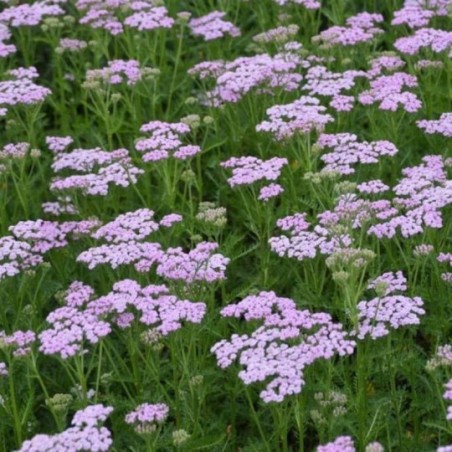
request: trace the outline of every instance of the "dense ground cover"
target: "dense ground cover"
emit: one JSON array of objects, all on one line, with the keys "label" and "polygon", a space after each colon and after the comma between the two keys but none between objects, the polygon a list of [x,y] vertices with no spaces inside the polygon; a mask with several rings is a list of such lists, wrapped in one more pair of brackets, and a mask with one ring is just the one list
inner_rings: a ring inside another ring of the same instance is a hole
[{"label": "dense ground cover", "polygon": [[0,10],[0,205],[0,451],[98,451],[197,450],[220,451],[452,451],[452,311],[452,171],[451,0],[227,0],[209,1],[45,0],[30,2],[2,0]]}]

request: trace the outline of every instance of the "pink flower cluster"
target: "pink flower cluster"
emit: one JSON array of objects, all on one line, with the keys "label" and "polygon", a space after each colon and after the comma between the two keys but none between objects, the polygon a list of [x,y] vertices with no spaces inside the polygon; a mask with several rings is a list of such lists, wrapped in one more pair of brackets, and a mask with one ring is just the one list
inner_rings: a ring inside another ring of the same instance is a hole
[{"label": "pink flower cluster", "polygon": [[187,253],[180,247],[174,248],[169,248],[161,256],[156,270],[158,275],[170,280],[179,281],[189,284],[197,282],[204,282],[211,283],[223,280],[226,278],[225,274],[226,268],[230,261],[230,259],[215,251],[219,248],[219,244],[212,242],[199,242],[195,248]]},{"label": "pink flower cluster", "polygon": [[154,211],[144,208],[134,211],[122,214],[112,221],[104,225],[91,235],[96,239],[102,239],[109,244],[95,247],[83,252],[78,256],[77,261],[85,263],[91,269],[101,264],[108,264],[114,269],[121,265],[127,265],[134,264],[136,269],[143,272],[148,271],[153,264],[159,261],[163,254],[160,244],[156,243],[142,242],[148,236],[162,227],[167,228],[183,220],[179,214],[172,214],[165,216],[158,222],[154,220]]},{"label": "pink flower cluster", "polygon": [[248,296],[239,303],[227,306],[220,311],[223,317],[243,318],[247,322],[262,321],[263,325],[254,330],[251,334],[233,334],[229,340],[222,340],[214,345],[211,350],[215,355],[220,368],[227,368],[238,359],[244,369],[239,372],[239,378],[247,385],[258,382],[267,382],[265,389],[259,394],[265,403],[282,402],[287,396],[300,393],[304,385],[304,369],[319,359],[330,359],[337,354],[341,356],[353,353],[355,342],[348,339],[340,324],[332,322],[330,315],[323,313],[313,314],[306,310],[298,310],[294,301],[288,298],[280,298],[273,292],[262,292],[256,295]]},{"label": "pink flower cluster", "polygon": [[33,252],[30,244],[17,240],[13,237],[10,236],[0,237],[0,282],[3,278],[15,276],[19,274],[23,271],[39,265],[43,263],[43,257]]},{"label": "pink flower cluster", "polygon": [[111,292],[98,298],[94,298],[94,289],[77,281],[73,282],[68,289],[65,296],[65,306],[58,308],[49,314],[47,321],[51,327],[39,333],[40,351],[47,355],[56,354],[65,360],[82,351],[85,342],[93,344],[110,334],[114,325],[123,329],[131,326],[135,319],[143,325],[161,335],[165,336],[181,328],[183,322],[200,323],[205,315],[206,307],[204,303],[196,303],[186,300],[181,300],[169,293],[168,288],[164,285],[151,285],[142,287],[135,281],[127,279],[115,283]]},{"label": "pink flower cluster", "polygon": [[161,403],[155,404],[144,403],[144,404],[139,405],[125,416],[125,421],[126,423],[134,426],[135,430],[139,433],[150,433],[155,429],[156,425],[164,422],[168,416],[169,412],[169,407],[165,404]]},{"label": "pink flower cluster", "polygon": [[[445,263],[452,267],[452,253],[440,253],[437,257],[437,261],[441,263]],[[441,276],[442,280],[446,282],[452,283],[452,272],[445,272],[441,274]]]},{"label": "pink flower cluster", "polygon": [[452,112],[447,112],[442,114],[438,120],[420,120],[416,122],[417,126],[421,129],[428,134],[439,134],[445,136],[443,137],[452,138]]},{"label": "pink flower cluster", "polygon": [[[29,105],[38,104],[44,101],[51,93],[49,89],[34,83],[33,79],[38,76],[36,69],[33,67],[28,68],[19,68],[7,72],[12,77],[8,80],[0,81],[0,107],[8,107],[20,105]],[[7,113],[3,108],[0,115],[3,116]]]},{"label": "pink flower cluster", "polygon": [[189,21],[188,25],[195,36],[202,36],[205,41],[215,40],[224,36],[227,34],[233,37],[237,37],[241,35],[240,29],[230,22],[223,20],[226,14],[225,12],[217,11],[213,11],[199,18],[194,18]]},{"label": "pink flower cluster", "polygon": [[[252,156],[244,157],[233,157],[226,161],[220,164],[223,168],[232,169],[232,177],[228,178],[228,184],[232,187],[243,185],[251,185],[261,181],[275,181],[280,177],[282,169],[289,161],[285,158],[281,158],[275,157],[265,161]],[[278,184],[271,184],[261,187],[258,198],[259,200],[266,201],[278,195],[283,192],[283,188]]]},{"label": "pink flower cluster", "polygon": [[208,105],[218,106],[225,103],[235,103],[242,99],[245,95],[254,90],[262,90],[279,88],[289,92],[298,88],[303,76],[296,71],[301,62],[301,58],[291,51],[287,50],[272,56],[268,54],[261,54],[249,57],[240,57],[230,62],[220,60],[203,62],[198,64],[188,71],[190,75],[199,75],[200,79],[215,78],[215,87],[206,93]]},{"label": "pink flower cluster", "polygon": [[428,9],[424,9],[421,5],[417,4],[413,5],[409,4],[404,6],[399,10],[394,11],[394,17],[390,24],[395,25],[406,25],[411,28],[419,28],[427,26],[434,15],[435,15],[433,11]]},{"label": "pink flower cluster", "polygon": [[295,215],[282,218],[277,221],[277,226],[281,229],[289,234],[289,236],[284,235],[272,237],[269,240],[270,249],[281,257],[295,258],[300,261],[309,258],[314,258],[319,252],[323,254],[330,254],[341,249],[347,249],[352,243],[352,239],[348,233],[337,234],[320,225],[316,225],[312,231],[308,230],[311,226],[303,213],[296,213]]},{"label": "pink flower cluster", "polygon": [[186,253],[182,248],[168,248],[165,252],[159,243],[147,242],[142,241],[161,227],[168,228],[181,221],[182,217],[176,214],[166,215],[158,224],[153,218],[154,212],[148,209],[139,209],[139,210],[120,215],[114,220],[101,227],[92,234],[92,238],[105,240],[108,244],[91,248],[81,253],[77,258],[77,262],[82,262],[92,269],[102,264],[108,264],[114,269],[123,265],[133,265],[138,272],[147,272],[155,263],[157,274],[169,280],[181,280],[188,284],[201,281],[212,282],[225,279],[225,271],[230,259],[214,251],[218,249],[218,244],[211,242],[201,242],[192,250]]},{"label": "pink flower cluster", "polygon": [[[356,452],[356,450],[353,439],[348,436],[338,436],[334,441],[327,444],[323,445],[317,447],[316,452]],[[376,442],[372,442],[367,445],[364,452],[384,452],[384,448],[380,443]]]},{"label": "pink flower cluster", "polygon": [[382,193],[387,191],[391,188],[390,187],[378,179],[374,179],[376,180],[371,180],[357,185],[357,189],[360,193],[369,194],[377,194]]},{"label": "pink flower cluster", "polygon": [[358,138],[355,134],[345,133],[340,133],[336,134],[321,134],[318,139],[316,144],[321,149],[331,149],[331,152],[326,153],[321,156],[321,160],[326,164],[322,171],[327,172],[336,172],[340,174],[347,175],[355,173],[355,166],[362,164],[372,164],[379,163],[379,159],[384,156],[393,156],[397,154],[398,150],[394,144],[385,140],[370,142],[364,141],[359,143]]},{"label": "pink flower cluster", "polygon": [[133,60],[113,60],[108,62],[107,66],[101,69],[91,69],[86,72],[86,81],[89,82],[98,81],[106,85],[117,85],[123,83],[125,83],[130,86],[134,85],[140,81],[142,77],[142,72],[139,61]]},{"label": "pink flower cluster", "polygon": [[59,5],[60,1],[56,0],[41,0],[30,3],[25,3],[12,6],[5,8],[0,14],[0,22],[11,26],[12,27],[29,27],[36,26],[42,23],[44,17],[51,16],[58,16],[64,14],[63,8]]},{"label": "pink flower cluster", "polygon": [[405,0],[403,7],[399,10],[394,11],[394,17],[391,23],[393,25],[400,25],[404,24],[411,28],[418,28],[427,26],[432,18],[436,16],[448,16],[448,7],[450,7],[450,0]]},{"label": "pink flower cluster", "polygon": [[7,44],[5,41],[9,40],[11,37],[11,32],[8,27],[4,24],[0,22],[0,58],[4,58],[12,54],[16,53],[17,49],[15,45],[13,44]]},{"label": "pink flower cluster", "polygon": [[68,245],[68,235],[75,239],[88,236],[101,224],[98,220],[88,220],[60,222],[38,219],[18,222],[17,224],[9,227],[9,231],[19,240],[29,243],[33,253],[43,254],[52,249],[58,248],[62,248]]},{"label": "pink flower cluster", "polygon": [[143,162],[154,162],[167,159],[171,156],[180,160],[185,160],[194,156],[201,152],[201,148],[196,145],[182,145],[181,136],[190,132],[190,126],[182,122],[176,123],[168,123],[160,121],[152,121],[141,126],[140,132],[150,134],[150,137],[140,138],[135,142],[135,149],[143,154]]},{"label": "pink flower cluster", "polygon": [[369,105],[378,104],[378,109],[386,111],[395,111],[401,106],[406,112],[413,113],[422,108],[422,104],[416,94],[409,91],[404,91],[404,88],[414,88],[418,86],[417,78],[410,74],[402,72],[397,72],[390,75],[381,75],[370,81],[370,89],[366,90],[359,94],[359,102],[363,105]]},{"label": "pink flower cluster", "polygon": [[357,452],[354,446],[354,442],[352,438],[348,436],[341,436],[336,438],[333,442],[323,445],[317,447],[316,452]]},{"label": "pink flower cluster", "polygon": [[57,201],[52,202],[48,202],[42,203],[42,208],[44,213],[57,217],[63,215],[75,215],[79,213],[79,212],[75,205],[74,205],[70,196],[57,197]]},{"label": "pink flower cluster", "polygon": [[369,61],[370,68],[366,73],[368,78],[372,79],[379,76],[383,74],[384,71],[393,72],[404,67],[406,64],[399,56],[391,55],[383,55],[378,57],[374,58]]},{"label": "pink flower cluster", "polygon": [[[446,390],[443,396],[445,400],[450,401],[452,401],[452,378],[446,385]],[[448,406],[447,420],[452,421],[452,406]]]},{"label": "pink flower cluster", "polygon": [[102,425],[114,409],[111,407],[107,407],[100,404],[89,406],[76,412],[71,423],[71,427],[55,435],[37,434],[30,440],[25,441],[17,452],[37,452],[60,451],[67,451],[80,452],[84,451],[101,452],[109,450],[113,442],[111,437],[111,433],[107,428]]},{"label": "pink flower cluster", "polygon": [[7,144],[0,150],[0,161],[12,159],[15,160],[21,160],[27,155],[30,148],[30,144],[26,142],[21,142],[17,143],[13,143]]},{"label": "pink flower cluster", "polygon": [[339,111],[349,111],[353,108],[354,98],[343,94],[343,91],[347,91],[355,86],[355,79],[358,77],[368,77],[365,71],[349,70],[342,73],[336,73],[329,70],[324,66],[318,65],[309,68],[305,77],[306,82],[301,89],[308,91],[309,96],[321,96],[332,97],[330,104],[331,107]]},{"label": "pink flower cluster", "polygon": [[389,272],[382,275],[369,283],[368,288],[373,289],[377,292],[378,296],[370,301],[362,301],[357,304],[358,312],[359,326],[356,334],[359,339],[363,339],[368,336],[375,340],[389,334],[391,329],[397,329],[404,326],[417,325],[420,323],[420,316],[424,315],[423,302],[421,298],[417,297],[408,297],[404,295],[394,294],[398,292],[406,292],[407,288],[406,279],[401,272],[394,273]]},{"label": "pink flower cluster", "polygon": [[71,152],[59,152],[55,155],[52,169],[57,173],[68,170],[86,174],[77,174],[64,177],[57,177],[53,179],[50,185],[51,191],[58,192],[77,189],[82,191],[84,194],[106,196],[108,193],[110,185],[126,187],[137,182],[137,177],[145,172],[133,165],[127,149],[119,149],[111,151],[105,151],[99,148],[92,149],[76,149]]},{"label": "pink flower cluster", "polygon": [[394,188],[393,192],[397,195],[392,202],[394,208],[388,214],[386,220],[370,227],[368,233],[380,238],[392,238],[400,228],[402,236],[406,238],[423,232],[425,227],[440,229],[444,225],[441,210],[452,203],[452,187],[447,177],[447,165],[451,165],[444,157],[431,155],[423,158],[421,165],[405,168],[401,171],[404,176]]},{"label": "pink flower cluster", "polygon": [[439,29],[429,28],[420,28],[412,35],[399,38],[395,41],[394,46],[399,52],[409,55],[416,55],[423,49],[428,49],[435,53],[448,52],[449,58],[452,50],[452,32]]},{"label": "pink flower cluster", "polygon": [[57,47],[63,51],[77,52],[80,51],[84,49],[89,45],[86,41],[78,39],[66,38],[61,38]]},{"label": "pink flower cluster", "polygon": [[314,131],[321,132],[329,122],[334,121],[334,118],[326,112],[326,107],[322,106],[317,98],[309,96],[302,96],[297,100],[289,104],[281,105],[275,105],[267,109],[266,113],[269,116],[269,120],[263,121],[255,127],[258,132],[269,132],[279,141],[289,138],[296,134],[309,134]]},{"label": "pink flower cluster", "polygon": [[0,331],[0,343],[3,347],[7,347],[13,350],[12,354],[16,357],[24,356],[31,352],[31,345],[35,342],[36,338],[36,334],[32,331],[15,331],[13,334],[9,335],[2,331]]},{"label": "pink flower cluster", "polygon": [[65,150],[74,142],[73,138],[69,136],[60,137],[58,136],[47,136],[45,140],[49,150],[56,154]]},{"label": "pink flower cluster", "polygon": [[379,34],[383,33],[382,29],[377,27],[376,24],[383,22],[384,19],[382,15],[363,12],[348,18],[345,26],[333,26],[323,31],[317,36],[313,38],[313,42],[320,42],[329,46],[335,45],[350,46],[357,45],[357,44],[371,41]]},{"label": "pink flower cluster", "polygon": [[[140,31],[146,31],[161,28],[171,28],[174,24],[174,19],[168,16],[168,11],[166,7],[162,6],[155,6],[153,0],[145,0],[131,3],[126,0],[118,0],[113,2],[108,0],[79,0],[75,3],[77,8],[83,15],[79,23],[87,25],[95,29],[102,29],[114,35],[122,34],[125,26],[136,29]],[[123,19],[125,11],[126,17]]]}]

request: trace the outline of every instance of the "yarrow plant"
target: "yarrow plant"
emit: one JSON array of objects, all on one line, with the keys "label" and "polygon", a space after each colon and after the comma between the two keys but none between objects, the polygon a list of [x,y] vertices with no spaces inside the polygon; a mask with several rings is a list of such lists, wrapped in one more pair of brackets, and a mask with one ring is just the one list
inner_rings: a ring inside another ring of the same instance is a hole
[{"label": "yarrow plant", "polygon": [[452,274],[451,222],[452,184],[450,78],[452,0],[348,1],[292,0],[178,1],[150,0],[0,0],[0,298],[0,450],[17,451],[198,450],[333,451],[434,450],[452,452],[451,396],[452,348],[450,337]]},{"label": "yarrow plant", "polygon": [[201,148],[196,145],[183,145],[181,137],[190,132],[190,126],[185,123],[167,123],[159,121],[152,121],[141,126],[140,132],[149,134],[149,137],[137,139],[135,143],[135,149],[143,154],[143,162],[154,162],[167,159],[171,156],[180,160],[185,160],[194,156],[201,152]]},{"label": "yarrow plant", "polygon": [[407,291],[406,279],[401,272],[394,273],[388,272],[375,279],[368,284],[368,288],[376,291],[378,296],[370,301],[361,301],[357,306],[358,312],[359,326],[357,332],[357,338],[362,339],[368,336],[375,340],[389,334],[391,329],[397,329],[403,326],[418,325],[420,321],[420,317],[426,313],[423,307],[423,300],[417,296],[413,298],[398,294]]},{"label": "yarrow plant", "polygon": [[113,442],[110,431],[102,425],[113,411],[113,407],[106,407],[99,404],[86,407],[76,412],[71,423],[72,426],[60,433],[55,435],[38,434],[31,439],[24,442],[18,452],[34,451],[39,452],[43,452],[53,450],[68,450],[81,451],[88,450],[100,452],[109,450]]},{"label": "yarrow plant", "polygon": [[193,35],[203,37],[205,41],[215,40],[229,34],[232,37],[237,37],[241,35],[240,29],[230,22],[223,20],[226,15],[226,13],[219,11],[214,11],[201,17],[191,19],[188,24]]},{"label": "yarrow plant", "polygon": [[247,322],[260,320],[263,324],[250,334],[233,334],[230,340],[223,340],[211,347],[220,368],[228,368],[237,358],[244,369],[239,372],[239,378],[247,385],[258,382],[268,382],[260,395],[264,402],[282,402],[287,396],[300,393],[305,384],[304,377],[304,369],[318,359],[330,359],[336,354],[343,356],[353,353],[355,342],[348,339],[340,324],[334,323],[327,313],[317,313],[313,314],[306,310],[297,310],[294,300],[279,297],[273,292],[262,292],[254,296],[249,296],[237,304],[229,305],[221,310],[222,317],[242,318]]}]

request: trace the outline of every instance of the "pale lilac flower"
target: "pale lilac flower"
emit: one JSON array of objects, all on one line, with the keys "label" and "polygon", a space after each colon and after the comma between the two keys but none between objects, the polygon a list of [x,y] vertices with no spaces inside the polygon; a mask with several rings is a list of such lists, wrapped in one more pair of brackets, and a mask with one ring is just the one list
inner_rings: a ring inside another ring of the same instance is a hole
[{"label": "pale lilac flower", "polygon": [[63,137],[55,136],[47,136],[46,139],[46,143],[48,147],[53,153],[57,154],[57,153],[65,151],[73,142],[74,141],[72,137],[68,136]]},{"label": "pale lilac flower", "polygon": [[151,234],[159,229],[159,224],[154,219],[154,213],[151,209],[143,208],[135,211],[119,215],[116,219],[100,227],[97,231],[92,234],[92,237],[96,239],[102,239],[110,243],[115,243],[137,241],[143,240]]},{"label": "pale lilac flower", "polygon": [[277,226],[289,234],[269,238],[270,249],[281,257],[287,257],[302,260],[315,257],[318,253],[327,254],[331,254],[342,249],[348,248],[352,243],[352,239],[348,233],[343,233],[338,234],[321,225],[315,226],[312,231],[307,230],[312,226],[305,220],[305,214],[299,213],[277,220]]},{"label": "pale lilac flower", "polygon": [[284,50],[274,56],[267,54],[261,54],[249,57],[240,57],[230,62],[220,60],[203,62],[198,64],[188,71],[190,75],[199,75],[200,79],[215,78],[215,87],[206,93],[207,105],[219,106],[225,103],[235,103],[242,99],[245,95],[253,91],[260,90],[270,94],[276,87],[288,91],[292,91],[298,88],[303,76],[297,72],[297,68],[302,64],[302,60],[293,50]]},{"label": "pale lilac flower", "polygon": [[15,276],[26,270],[39,265],[43,263],[43,259],[41,255],[34,253],[31,246],[27,243],[17,240],[9,235],[4,237],[0,238],[0,281],[5,278]]},{"label": "pale lilac flower", "polygon": [[[452,401],[452,378],[446,385],[446,391],[443,396],[444,399],[448,401]],[[447,420],[452,421],[452,406],[448,406]]]},{"label": "pale lilac flower", "polygon": [[448,52],[449,56],[452,49],[452,32],[439,29],[429,28],[419,28],[413,35],[399,38],[395,41],[394,46],[399,52],[409,55],[417,55],[422,49],[427,49],[435,53]]},{"label": "pale lilac flower", "polygon": [[13,44],[8,44],[3,41],[8,41],[11,37],[11,32],[8,27],[8,26],[2,23],[0,23],[0,58],[4,58],[12,54],[16,53],[17,49],[15,45]]},{"label": "pale lilac flower", "polygon": [[371,180],[357,185],[357,189],[360,193],[369,194],[377,194],[385,192],[389,190],[390,188],[388,185],[384,184],[381,180],[377,179],[373,180]]},{"label": "pale lilac flower", "polygon": [[300,393],[304,385],[304,369],[318,359],[330,359],[336,354],[343,356],[353,353],[355,342],[348,339],[340,324],[332,322],[331,317],[325,313],[313,314],[306,310],[298,310],[294,301],[288,298],[280,298],[273,292],[262,292],[256,295],[248,296],[239,303],[226,306],[221,312],[223,317],[242,318],[248,322],[262,321],[263,325],[254,330],[251,334],[233,334],[229,340],[222,340],[214,345],[211,350],[215,355],[220,368],[227,368],[237,360],[243,368],[239,373],[239,378],[247,385],[258,382],[263,382],[267,385],[260,395],[264,402],[282,402],[287,396]]},{"label": "pale lilac flower", "polygon": [[0,344],[10,348],[13,350],[13,356],[17,357],[24,356],[31,352],[31,348],[32,344],[36,341],[36,334],[32,331],[23,331],[19,330],[9,335],[4,332],[0,331]]},{"label": "pale lilac flower", "polygon": [[279,184],[271,183],[270,185],[262,187],[259,193],[258,199],[265,202],[273,198],[277,197],[284,192],[284,188],[280,185]]},{"label": "pale lilac flower", "polygon": [[399,10],[394,11],[394,17],[392,21],[391,20],[391,25],[402,25],[404,24],[411,28],[419,28],[424,27],[428,25],[431,19],[435,15],[433,11],[423,8],[420,4],[416,4],[412,5],[408,4]]},{"label": "pale lilac flower", "polygon": [[13,143],[7,144],[0,150],[0,160],[5,160],[10,159],[15,160],[19,160],[23,159],[27,155],[30,148],[30,144],[26,142],[21,142],[17,143]]},{"label": "pale lilac flower", "polygon": [[133,265],[136,270],[144,273],[148,272],[153,265],[159,262],[164,253],[159,243],[145,242],[123,242],[123,243],[103,245],[91,248],[79,254],[76,261],[84,263],[89,269],[93,269],[99,265],[109,265],[113,270],[124,265]]},{"label": "pale lilac flower", "polygon": [[116,85],[125,83],[129,86],[133,86],[141,80],[143,73],[139,61],[133,60],[111,60],[104,68],[98,69],[91,69],[86,72],[86,83],[88,84],[92,82],[99,82],[105,85]]},{"label": "pale lilac flower", "polygon": [[452,112],[442,113],[438,120],[420,120],[416,122],[417,126],[421,129],[428,134],[439,134],[452,139]]},{"label": "pale lilac flower", "polygon": [[370,81],[370,89],[364,91],[359,94],[359,102],[364,105],[369,105],[378,104],[378,109],[386,111],[395,111],[399,108],[403,108],[406,112],[413,113],[419,110],[423,106],[416,94],[409,91],[404,91],[404,88],[414,88],[418,86],[417,80],[415,76],[402,72],[397,72],[390,75],[381,75]]},{"label": "pale lilac flower", "polygon": [[303,90],[307,91],[310,96],[320,96],[331,97],[330,106],[339,111],[350,111],[353,106],[354,101],[354,97],[345,95],[343,91],[350,91],[355,85],[355,79],[359,77],[367,78],[368,74],[364,71],[350,70],[343,72],[332,72],[326,67],[319,64],[308,69],[305,78],[306,82],[302,87]]},{"label": "pale lilac flower", "polygon": [[134,426],[135,431],[138,433],[150,433],[154,431],[157,425],[163,423],[169,415],[169,407],[165,404],[161,403],[155,404],[144,403],[144,404],[139,405],[125,416],[125,422]]},{"label": "pale lilac flower", "polygon": [[188,24],[194,36],[202,36],[205,41],[215,40],[224,36],[227,34],[233,37],[237,37],[241,35],[240,29],[230,22],[222,19],[226,16],[226,12],[217,11],[213,11],[201,17],[191,19]]},{"label": "pale lilac flower", "polygon": [[61,451],[69,451],[80,452],[84,451],[101,452],[108,451],[113,443],[110,431],[101,425],[113,411],[113,407],[107,407],[100,404],[90,406],[76,412],[71,423],[72,426],[60,433],[54,435],[40,434],[35,435],[31,440],[26,440],[17,452],[38,452]]},{"label": "pale lilac flower", "polygon": [[0,22],[11,26],[12,27],[29,27],[36,26],[42,23],[45,16],[50,17],[63,15],[65,11],[58,5],[59,1],[47,0],[43,0],[39,1],[36,1],[29,4],[25,3],[9,7],[3,10],[0,14]]},{"label": "pale lilac flower", "polygon": [[15,70],[9,72],[12,79],[0,81],[0,106],[5,106],[9,107],[19,105],[29,105],[38,104],[44,101],[51,93],[49,89],[37,84],[31,79],[36,77],[36,69],[32,67],[33,68],[18,68]]},{"label": "pale lilac flower", "polygon": [[378,442],[371,442],[373,443],[369,443],[366,447],[365,452],[384,452],[384,447]]},{"label": "pale lilac flower", "polygon": [[393,189],[396,195],[392,203],[396,211],[391,217],[381,218],[381,222],[369,228],[368,233],[380,238],[384,237],[392,238],[399,229],[403,237],[409,237],[420,233],[427,227],[439,229],[443,227],[443,218],[441,210],[452,203],[452,186],[447,178],[447,159],[436,155],[423,157],[421,165],[403,169],[402,172],[404,176]]},{"label": "pale lilac flower", "polygon": [[321,134],[318,139],[316,145],[321,149],[331,149],[331,152],[323,154],[320,158],[326,164],[321,172],[335,172],[345,175],[353,174],[355,170],[354,166],[361,164],[372,164],[379,163],[379,159],[384,156],[394,156],[398,151],[394,144],[385,140],[370,142],[363,141],[359,143],[358,138],[355,134],[345,133],[339,133],[337,134]]},{"label": "pale lilac flower", "polygon": [[353,46],[358,44],[372,41],[379,34],[383,33],[382,29],[377,27],[377,24],[383,22],[384,19],[382,15],[363,12],[348,18],[345,26],[333,26],[323,31],[317,36],[313,37],[313,42],[320,42],[326,45],[333,46],[331,45]]},{"label": "pale lilac flower", "polygon": [[[136,29],[140,31],[146,31],[161,28],[171,28],[174,24],[174,19],[168,16],[168,11],[166,7],[162,6],[156,6],[152,0],[143,0],[131,3],[126,0],[117,0],[113,2],[109,0],[78,0],[75,7],[84,15],[80,20],[80,24],[85,24],[95,29],[103,29],[114,35],[122,34],[125,26]],[[124,12],[126,13],[125,19]]]},{"label": "pale lilac flower", "polygon": [[143,162],[154,162],[167,159],[171,156],[177,159],[185,160],[194,156],[201,152],[201,148],[196,145],[183,145],[182,136],[190,132],[190,126],[182,122],[176,123],[169,123],[158,121],[152,121],[141,126],[140,132],[151,134],[147,137],[139,138],[135,143],[135,149],[143,154]]},{"label": "pale lilac flower", "polygon": [[94,344],[111,333],[113,325],[117,325],[123,329],[130,327],[135,320],[163,336],[167,335],[181,328],[183,322],[200,323],[205,315],[206,307],[204,303],[182,300],[170,294],[168,288],[164,285],[152,285],[141,287],[135,280],[123,280],[114,284],[112,291],[100,297],[95,297],[94,289],[78,281],[72,282],[65,295],[65,306],[58,308],[49,314],[47,321],[51,326],[39,334],[40,345],[40,351],[47,355],[56,354],[63,359],[69,358],[82,351],[87,342]]},{"label": "pale lilac flower", "polygon": [[260,123],[256,126],[256,130],[260,132],[268,132],[272,134],[276,140],[280,141],[291,137],[296,134],[309,134],[315,131],[319,132],[323,131],[326,125],[335,119],[326,112],[326,107],[320,105],[320,101],[316,98],[309,96],[302,96],[297,100],[289,104],[283,105],[276,105],[267,109],[266,113],[269,119]]},{"label": "pale lilac flower", "polygon": [[372,289],[378,290],[379,295],[385,296],[390,295],[397,291],[401,292],[405,292],[407,289],[407,281],[402,272],[398,271],[397,273],[392,272],[388,272],[381,275],[373,280],[369,282],[367,288]]},{"label": "pale lilac flower", "polygon": [[8,369],[6,363],[2,362],[0,362],[0,377],[4,376],[8,376]]},{"label": "pale lilac flower", "polygon": [[352,438],[348,436],[340,436],[333,441],[327,444],[317,447],[316,451],[319,452],[355,452],[356,450],[354,446],[354,443]]},{"label": "pale lilac flower", "polygon": [[76,149],[69,153],[59,153],[55,154],[54,161],[51,168],[56,172],[60,172],[64,170],[72,170],[86,174],[78,174],[65,177],[57,177],[52,180],[50,186],[51,191],[58,192],[77,189],[88,195],[106,196],[111,185],[127,187],[131,184],[136,184],[139,176],[145,172],[143,170],[133,165],[127,149],[120,149],[112,151],[104,151],[99,148],[92,149]]},{"label": "pale lilac flower", "polygon": [[206,282],[210,283],[226,279],[225,272],[230,259],[219,253],[215,253],[219,246],[217,243],[209,242],[202,242],[197,244],[194,249],[186,253],[180,247],[174,248],[169,248],[162,254],[157,265],[157,274],[169,280],[183,281],[187,284],[191,284],[195,282]]},{"label": "pale lilac flower", "polygon": [[232,169],[232,177],[227,179],[229,185],[232,187],[243,185],[251,185],[259,181],[274,181],[278,179],[284,166],[288,164],[288,160],[285,158],[281,158],[275,157],[268,160],[262,160],[252,156],[247,156],[245,157],[232,157],[226,161],[222,162],[220,166],[228,169]]},{"label": "pale lilac flower", "polygon": [[68,215],[75,215],[80,213],[73,203],[71,197],[67,196],[63,196],[58,198],[58,200],[54,202],[48,202],[42,203],[41,207],[42,207],[44,213],[55,216]]},{"label": "pale lilac flower", "polygon": [[359,324],[358,330],[354,332],[359,339],[363,339],[368,336],[375,340],[389,334],[391,329],[397,329],[404,326],[418,325],[420,322],[420,317],[426,313],[423,307],[423,300],[418,297],[410,297],[394,293],[407,291],[406,280],[401,272],[393,273],[389,272],[382,275],[370,283],[368,288],[373,288],[379,296],[369,301],[362,301],[357,304]]},{"label": "pale lilac flower", "polygon": [[439,346],[438,347],[434,356],[428,361],[426,366],[427,370],[433,370],[439,367],[443,366],[448,367],[452,366],[452,344],[447,344]]},{"label": "pale lilac flower", "polygon": [[393,72],[404,67],[406,64],[399,56],[391,55],[383,55],[378,57],[377,57],[370,60],[369,63],[371,67],[367,72],[367,76],[372,79],[382,75],[384,71]]},{"label": "pale lilac flower", "polygon": [[9,227],[9,231],[18,239],[24,242],[28,242],[31,246],[31,251],[34,253],[43,254],[52,249],[58,248],[62,248],[68,245],[68,236],[76,240],[80,238],[88,236],[92,234],[93,230],[100,226],[100,222],[96,220],[69,221],[63,222],[49,221],[38,219],[18,222],[17,224]]}]

